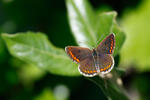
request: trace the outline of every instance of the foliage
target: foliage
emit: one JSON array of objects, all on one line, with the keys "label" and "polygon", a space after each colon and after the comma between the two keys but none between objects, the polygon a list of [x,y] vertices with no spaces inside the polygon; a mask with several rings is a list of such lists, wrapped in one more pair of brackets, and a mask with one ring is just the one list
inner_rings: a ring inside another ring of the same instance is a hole
[{"label": "foliage", "polygon": [[[72,62],[66,54],[64,50],[60,48],[56,47],[48,40],[47,36],[40,32],[25,32],[21,33],[17,33],[12,35],[4,33],[3,32],[2,37],[4,40],[11,55],[27,63],[38,67],[53,74],[67,76],[76,76],[80,75],[77,69],[78,65]],[[96,45],[105,38],[108,34],[113,33],[115,34],[116,40],[116,46],[114,54],[115,57],[119,52],[122,46],[125,39],[125,36],[121,29],[118,26],[115,19],[117,14],[115,11],[111,12],[95,13],[87,0],[66,0],[66,3],[68,12],[69,20],[72,31],[73,34],[76,41],[79,46],[89,47],[90,48]],[[110,98],[114,100],[117,99],[128,100],[128,98],[124,93],[122,87],[117,85],[116,81],[119,77],[117,74],[116,68],[112,73],[113,77],[112,79],[104,80],[100,77],[89,78],[87,79],[91,80],[97,84],[105,94],[108,98]]]},{"label": "foliage", "polygon": [[[67,75],[71,76],[75,75],[79,75],[79,73],[76,68],[77,65],[75,64],[66,56],[65,51],[52,45],[48,40],[46,36],[44,34],[40,33],[26,32],[28,33],[19,33],[14,35],[4,34],[2,35],[4,39],[7,44],[7,46],[11,54],[16,57],[24,61],[29,64],[32,64],[50,72],[56,74],[63,75]],[[63,67],[64,66],[66,67]]]},{"label": "foliage", "polygon": [[91,47],[96,45],[108,35],[108,34],[113,33],[115,34],[116,42],[116,46],[114,55],[116,55],[121,47],[123,43],[125,38],[124,34],[119,28],[116,23],[115,18],[117,13],[115,12],[108,12],[100,13],[96,14],[93,10],[88,2],[83,0],[80,1],[76,0],[67,0],[67,4],[69,19],[71,28],[74,36],[77,42],[80,46]]},{"label": "foliage", "polygon": [[149,12],[150,8],[150,1],[148,0],[144,0],[144,1],[137,9],[133,10],[129,10],[124,13],[123,21],[122,25],[125,31],[126,31],[127,39],[122,49],[121,54],[121,62],[122,64],[126,64],[126,66],[131,65],[129,64],[133,63],[137,65],[136,68],[139,71],[145,71],[150,70],[150,57],[149,48],[150,50],[149,39],[150,36],[149,31],[150,22],[149,18],[150,14]]}]

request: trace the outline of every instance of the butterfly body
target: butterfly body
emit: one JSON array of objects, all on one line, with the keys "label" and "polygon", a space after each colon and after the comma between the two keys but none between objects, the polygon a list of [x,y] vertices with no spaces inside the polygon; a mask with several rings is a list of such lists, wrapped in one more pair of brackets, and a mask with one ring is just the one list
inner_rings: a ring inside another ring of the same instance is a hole
[{"label": "butterfly body", "polygon": [[115,43],[114,34],[111,34],[105,38],[98,46],[96,49],[90,50],[89,48],[85,48],[76,46],[68,46],[65,48],[66,52],[70,57],[70,58],[78,64],[80,64],[78,68],[79,72],[85,76],[90,77],[92,77],[100,73],[103,74],[105,74],[111,71],[114,65],[114,59],[111,55],[113,52],[115,45]]}]

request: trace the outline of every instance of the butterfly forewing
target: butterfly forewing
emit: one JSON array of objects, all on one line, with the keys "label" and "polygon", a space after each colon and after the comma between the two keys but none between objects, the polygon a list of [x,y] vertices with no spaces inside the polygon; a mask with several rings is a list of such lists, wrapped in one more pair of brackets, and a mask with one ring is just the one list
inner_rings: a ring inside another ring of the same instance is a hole
[{"label": "butterfly forewing", "polygon": [[98,45],[97,50],[98,53],[108,54],[112,54],[115,46],[115,38],[114,34],[111,34],[108,36]]},{"label": "butterfly forewing", "polygon": [[92,77],[98,74],[99,70],[95,67],[95,63],[93,58],[94,57],[90,56],[88,57],[82,61],[81,62],[78,68],[79,68],[79,72],[85,76]]},{"label": "butterfly forewing", "polygon": [[111,71],[111,70],[114,66],[114,60],[112,56],[107,54],[100,54],[99,56],[98,54],[97,60],[99,67],[99,71],[103,74],[105,74]]},{"label": "butterfly forewing", "polygon": [[89,56],[92,56],[92,51],[90,49],[81,47],[73,46],[69,46],[65,48],[67,53],[73,61],[77,62],[78,63],[79,63],[85,59]]}]

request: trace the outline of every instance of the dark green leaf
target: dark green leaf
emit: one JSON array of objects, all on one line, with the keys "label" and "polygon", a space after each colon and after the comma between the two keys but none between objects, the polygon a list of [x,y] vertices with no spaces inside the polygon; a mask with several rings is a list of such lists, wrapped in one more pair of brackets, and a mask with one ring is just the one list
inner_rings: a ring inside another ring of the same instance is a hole
[{"label": "dark green leaf", "polygon": [[103,79],[97,76],[98,77],[88,78],[88,79],[96,84],[97,84],[97,86],[101,88],[104,93],[107,97],[108,99],[113,100],[129,100],[129,98],[125,95],[124,91],[125,92],[122,87],[120,87],[115,84],[111,81],[107,79]]}]

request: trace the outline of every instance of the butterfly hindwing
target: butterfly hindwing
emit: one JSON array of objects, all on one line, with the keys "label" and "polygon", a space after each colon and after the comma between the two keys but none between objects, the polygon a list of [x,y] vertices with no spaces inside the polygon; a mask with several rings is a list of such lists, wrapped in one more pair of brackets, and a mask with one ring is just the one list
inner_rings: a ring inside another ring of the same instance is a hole
[{"label": "butterfly hindwing", "polygon": [[81,47],[73,46],[67,46],[65,49],[67,53],[70,57],[71,59],[77,63],[79,63],[85,59],[89,56],[92,56],[92,51],[90,49]]},{"label": "butterfly hindwing", "polygon": [[111,71],[111,70],[114,66],[114,59],[111,55],[105,54],[99,54],[97,58],[98,66],[99,64],[99,69],[102,74],[105,74]]},{"label": "butterfly hindwing", "polygon": [[99,73],[99,69],[98,71],[97,68],[95,66],[94,60],[92,56],[90,56],[88,57],[82,61],[81,62],[78,68],[80,73],[83,74],[83,75],[88,77],[92,77],[98,74]]},{"label": "butterfly hindwing", "polygon": [[115,38],[114,34],[111,34],[105,38],[98,46],[97,48],[97,52],[107,54],[112,54],[115,46]]}]

